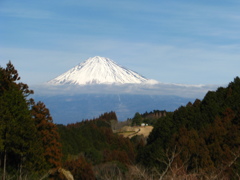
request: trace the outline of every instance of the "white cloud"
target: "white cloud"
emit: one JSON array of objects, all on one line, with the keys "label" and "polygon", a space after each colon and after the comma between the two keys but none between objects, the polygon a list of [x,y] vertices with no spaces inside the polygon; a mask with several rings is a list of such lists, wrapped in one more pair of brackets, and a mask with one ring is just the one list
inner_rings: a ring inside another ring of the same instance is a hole
[{"label": "white cloud", "polygon": [[136,84],[114,85],[87,85],[83,86],[77,85],[56,85],[56,86],[45,84],[31,87],[35,92],[36,95],[43,95],[47,96],[58,95],[67,95],[72,96],[70,95],[85,94],[134,94],[157,95],[170,95],[191,98],[203,98],[206,93],[210,90],[216,90],[218,86],[216,85],[190,85],[174,84],[156,83],[154,84]]}]

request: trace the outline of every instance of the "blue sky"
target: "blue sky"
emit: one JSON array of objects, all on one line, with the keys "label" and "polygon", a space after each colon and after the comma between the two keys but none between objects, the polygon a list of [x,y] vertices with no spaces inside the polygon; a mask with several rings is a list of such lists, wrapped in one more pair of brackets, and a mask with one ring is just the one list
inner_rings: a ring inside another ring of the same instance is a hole
[{"label": "blue sky", "polygon": [[144,0],[90,0],[86,1],[70,0],[43,0],[39,1],[27,0],[0,0],[0,64],[3,68],[10,59],[19,72],[23,82],[33,85],[40,84],[52,79],[90,57],[97,56],[107,57],[115,61],[119,64],[133,70],[150,79],[154,79],[164,83],[199,84],[227,84],[235,77],[240,75],[240,0],[203,0],[199,1],[189,0],[148,1]]}]

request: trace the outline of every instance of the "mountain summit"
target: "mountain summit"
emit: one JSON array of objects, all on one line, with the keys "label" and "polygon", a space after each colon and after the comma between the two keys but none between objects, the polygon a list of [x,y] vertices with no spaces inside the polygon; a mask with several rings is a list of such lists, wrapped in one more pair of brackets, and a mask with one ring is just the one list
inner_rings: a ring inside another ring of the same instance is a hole
[{"label": "mountain summit", "polygon": [[95,57],[87,59],[87,60],[83,62],[61,75],[49,81],[50,82],[47,83],[56,85],[61,84],[85,85],[88,84],[116,84],[137,83],[147,82],[147,79],[137,73],[130,70],[126,68],[120,66],[109,58],[108,58],[96,56]]}]

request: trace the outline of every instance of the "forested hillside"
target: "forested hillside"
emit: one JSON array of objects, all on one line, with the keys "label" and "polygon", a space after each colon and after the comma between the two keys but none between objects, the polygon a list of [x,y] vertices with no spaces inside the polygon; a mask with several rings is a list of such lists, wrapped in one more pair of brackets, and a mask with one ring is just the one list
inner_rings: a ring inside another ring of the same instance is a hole
[{"label": "forested hillside", "polygon": [[137,162],[145,166],[149,170],[156,169],[159,174],[163,177],[185,177],[190,176],[199,179],[203,178],[216,179],[238,179],[240,174],[240,162],[239,158],[240,154],[240,79],[237,77],[225,88],[220,87],[216,92],[208,92],[202,101],[197,99],[193,104],[189,103],[185,106],[180,107],[172,113],[167,113],[167,116],[159,119],[154,128],[147,141],[147,145],[138,153]]},{"label": "forested hillside", "polygon": [[[117,119],[116,115],[113,111],[109,113],[105,113],[98,118],[91,120],[87,120],[73,124],[70,124],[66,126],[62,125],[58,125],[58,130],[61,137],[61,140],[64,157],[63,159],[64,167],[72,172],[74,177],[79,177],[79,179],[83,179],[87,178],[94,179],[96,175],[97,179],[103,179],[107,177],[103,174],[114,173],[111,169],[117,168],[122,174],[127,170],[127,166],[134,164],[135,160],[135,152],[133,144],[129,139],[118,135],[113,133],[111,126],[111,124],[116,123]],[[87,166],[90,171],[85,171],[85,166]]]}]

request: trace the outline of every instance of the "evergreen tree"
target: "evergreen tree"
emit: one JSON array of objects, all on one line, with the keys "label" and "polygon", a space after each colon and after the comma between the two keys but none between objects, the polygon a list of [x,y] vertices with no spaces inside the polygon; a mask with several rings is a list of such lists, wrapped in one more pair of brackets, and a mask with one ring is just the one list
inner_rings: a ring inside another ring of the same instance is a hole
[{"label": "evergreen tree", "polygon": [[140,113],[137,112],[137,114],[136,112],[132,120],[132,126],[136,125],[139,126],[140,126],[143,120],[143,119]]},{"label": "evergreen tree", "polygon": [[16,82],[21,79],[13,66],[10,61],[5,69],[1,68],[0,71],[0,106],[1,108],[0,113],[1,135],[2,148],[3,160],[3,180],[6,176],[6,171],[7,165],[13,167],[18,170],[19,174],[19,179],[21,179],[23,172],[29,170],[34,169],[37,163],[43,164],[42,163],[39,157],[41,157],[41,148],[37,142],[36,144],[36,128],[30,114],[29,107],[29,101],[26,99],[29,94],[33,93],[33,91],[29,90],[27,85],[22,83]]}]

